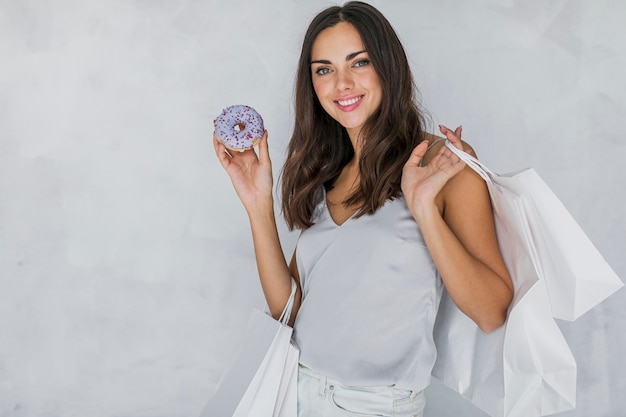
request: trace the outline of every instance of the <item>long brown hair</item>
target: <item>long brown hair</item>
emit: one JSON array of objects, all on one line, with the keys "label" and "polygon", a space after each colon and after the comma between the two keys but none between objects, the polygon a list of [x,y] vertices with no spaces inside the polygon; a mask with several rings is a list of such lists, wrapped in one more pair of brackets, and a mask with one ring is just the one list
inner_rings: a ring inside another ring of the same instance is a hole
[{"label": "long brown hair", "polygon": [[322,11],[312,20],[305,35],[298,66],[295,90],[295,125],[288,149],[287,159],[282,170],[282,212],[291,231],[295,228],[306,229],[312,225],[311,217],[318,202],[320,187],[330,188],[342,169],[354,156],[354,150],[345,128],[329,116],[320,104],[313,87],[311,65],[311,53],[313,44],[320,32],[341,22],[347,22],[353,25],[360,35],[382,87],[382,98],[380,106],[366,122],[361,132],[362,150],[359,162],[360,184],[357,190],[343,202],[347,205],[359,204],[360,208],[356,215],[372,214],[388,200],[399,197],[402,169],[412,150],[422,139],[424,119],[417,104],[416,91],[408,61],[401,43],[389,22],[378,10],[366,3],[351,1],[342,6],[333,6]]}]

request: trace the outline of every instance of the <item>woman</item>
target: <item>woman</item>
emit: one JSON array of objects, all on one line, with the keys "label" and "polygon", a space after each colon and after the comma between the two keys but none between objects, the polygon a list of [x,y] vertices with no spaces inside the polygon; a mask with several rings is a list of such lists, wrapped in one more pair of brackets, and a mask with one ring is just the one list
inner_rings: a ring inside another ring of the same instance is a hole
[{"label": "woman", "polygon": [[[293,316],[294,338],[300,348],[298,416],[371,415],[420,416],[424,407],[423,391],[428,385],[436,354],[432,333],[443,284],[457,306],[486,332],[503,325],[513,292],[510,278],[498,248],[486,184],[434,137],[422,131],[423,121],[414,97],[414,85],[405,53],[390,23],[374,8],[359,1],[325,9],[313,19],[305,35],[297,74],[294,130],[282,174],[282,210],[290,228],[303,230],[288,266],[279,241],[273,208],[271,165],[265,133],[257,154],[251,151],[230,155],[214,137],[216,152],[248,214],[263,291],[272,314],[278,317],[288,298],[292,276],[298,285]],[[457,147],[472,151],[460,138],[461,128],[452,131],[442,126],[441,133]]]}]

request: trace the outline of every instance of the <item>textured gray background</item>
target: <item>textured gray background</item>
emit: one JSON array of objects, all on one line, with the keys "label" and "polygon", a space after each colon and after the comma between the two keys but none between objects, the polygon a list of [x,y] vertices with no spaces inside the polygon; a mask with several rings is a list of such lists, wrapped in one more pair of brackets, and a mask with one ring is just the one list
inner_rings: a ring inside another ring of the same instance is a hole
[{"label": "textured gray background", "polygon": [[[331,3],[324,1],[273,0],[268,2],[168,0],[0,0],[0,343],[0,416],[154,416],[195,416],[200,412],[241,332],[251,305],[264,306],[256,274],[246,216],[214,155],[211,140],[213,118],[227,105],[242,103],[256,107],[264,115],[276,172],[282,163],[292,121],[293,76],[303,32],[313,14]],[[619,0],[475,0],[380,1],[375,2],[396,28],[407,49],[424,102],[435,124],[464,125],[464,136],[493,170],[504,172],[532,166],[543,176],[621,277],[626,277],[625,237],[626,81],[626,3]],[[621,291],[574,323],[560,323],[579,365],[578,408],[562,417],[625,417],[626,291]],[[429,390],[428,416],[479,416],[484,415],[436,383]],[[290,255],[297,236],[279,224],[285,251]]]}]

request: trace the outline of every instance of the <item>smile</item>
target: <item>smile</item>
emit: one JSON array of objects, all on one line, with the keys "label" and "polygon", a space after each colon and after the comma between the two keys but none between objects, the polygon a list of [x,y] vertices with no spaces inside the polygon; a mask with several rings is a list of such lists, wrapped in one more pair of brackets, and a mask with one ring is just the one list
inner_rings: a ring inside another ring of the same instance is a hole
[{"label": "smile", "polygon": [[362,95],[350,99],[344,100],[337,100],[337,103],[341,106],[346,107],[344,106],[349,106],[358,102],[364,97]]}]

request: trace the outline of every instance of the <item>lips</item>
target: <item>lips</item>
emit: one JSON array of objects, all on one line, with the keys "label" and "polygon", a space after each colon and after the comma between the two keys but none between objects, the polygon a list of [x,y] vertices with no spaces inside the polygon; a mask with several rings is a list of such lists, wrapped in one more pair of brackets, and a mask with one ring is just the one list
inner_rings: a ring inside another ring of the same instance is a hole
[{"label": "lips", "polygon": [[350,111],[355,109],[360,103],[364,96],[365,95],[358,95],[360,96],[356,96],[344,98],[336,100],[335,101],[340,109],[344,111]]}]

